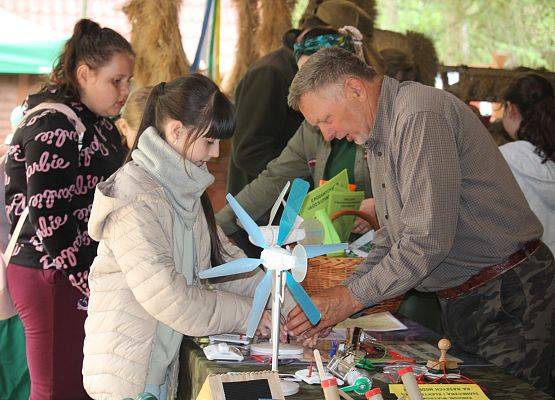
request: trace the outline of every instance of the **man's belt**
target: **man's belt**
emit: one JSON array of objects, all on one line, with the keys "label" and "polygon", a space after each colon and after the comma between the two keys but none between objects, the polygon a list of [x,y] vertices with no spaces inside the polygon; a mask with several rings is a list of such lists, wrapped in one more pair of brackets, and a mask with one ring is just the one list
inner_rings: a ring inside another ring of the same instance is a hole
[{"label": "man's belt", "polygon": [[451,288],[442,290],[437,292],[438,297],[447,300],[455,299],[459,297],[463,294],[483,285],[522,263],[524,261],[539,248],[541,241],[539,240],[535,240],[526,243],[524,247],[511,255],[506,262],[484,268],[477,274],[473,276],[461,285]]}]

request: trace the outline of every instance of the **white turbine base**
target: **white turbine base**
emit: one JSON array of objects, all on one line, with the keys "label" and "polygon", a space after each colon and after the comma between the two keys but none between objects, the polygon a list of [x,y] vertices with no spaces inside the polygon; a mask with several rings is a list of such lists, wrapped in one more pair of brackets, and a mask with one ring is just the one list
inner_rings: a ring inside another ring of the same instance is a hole
[{"label": "white turbine base", "polygon": [[[301,346],[285,343],[279,343],[279,354],[278,358],[283,359],[291,358],[295,358],[299,356],[302,356],[304,352],[304,348]],[[254,355],[272,355],[272,343],[268,341],[256,343],[250,345],[250,353]]]}]

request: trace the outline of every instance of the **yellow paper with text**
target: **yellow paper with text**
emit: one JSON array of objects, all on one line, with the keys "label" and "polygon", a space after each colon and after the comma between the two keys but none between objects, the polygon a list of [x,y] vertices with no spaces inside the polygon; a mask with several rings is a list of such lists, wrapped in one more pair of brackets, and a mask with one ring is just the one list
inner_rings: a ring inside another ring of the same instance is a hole
[{"label": "yellow paper with text", "polygon": [[[475,384],[418,384],[419,388],[422,394],[424,400],[489,400],[482,390],[479,385]],[[390,384],[389,387],[390,392],[398,397],[406,394],[403,384]]]},{"label": "yellow paper with text", "polygon": [[309,192],[306,197],[299,213],[300,216],[305,219],[310,218],[314,218],[315,212],[320,209],[328,211],[327,210],[330,192],[334,191],[348,191],[348,186],[349,184],[347,170],[345,169],[338,174],[323,185]]}]

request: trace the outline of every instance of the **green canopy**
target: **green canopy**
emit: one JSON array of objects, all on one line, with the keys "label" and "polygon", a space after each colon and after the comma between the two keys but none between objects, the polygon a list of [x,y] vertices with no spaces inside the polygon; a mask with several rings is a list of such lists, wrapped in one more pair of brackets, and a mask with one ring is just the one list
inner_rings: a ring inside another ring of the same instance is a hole
[{"label": "green canopy", "polygon": [[30,42],[8,43],[0,41],[0,73],[19,74],[48,74],[51,70],[54,62],[63,47],[65,40],[57,40],[53,41],[36,41]]}]

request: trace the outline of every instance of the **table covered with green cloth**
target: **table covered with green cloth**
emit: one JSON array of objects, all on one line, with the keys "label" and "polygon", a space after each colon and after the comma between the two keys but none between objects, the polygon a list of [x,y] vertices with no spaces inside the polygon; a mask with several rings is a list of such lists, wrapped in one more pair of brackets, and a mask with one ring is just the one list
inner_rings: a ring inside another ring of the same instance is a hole
[{"label": "table covered with green cloth", "polygon": [[[183,342],[181,347],[180,372],[179,381],[178,400],[195,400],[209,374],[217,374],[226,373],[231,371],[242,372],[269,370],[269,365],[252,366],[252,365],[220,363],[207,360],[201,348],[191,339],[187,338]],[[466,376],[470,377],[486,389],[488,398],[492,400],[551,400],[551,396],[538,391],[530,385],[503,372],[500,368],[494,366],[464,367],[462,371]],[[324,399],[322,390],[319,385],[310,385],[302,383],[298,394],[288,397],[287,400],[315,400]],[[295,366],[282,366],[279,371],[283,373],[292,373],[303,367]],[[354,399],[361,399],[365,397],[349,393]],[[389,398],[395,400],[395,396]]]},{"label": "table covered with green cloth", "polygon": [[[501,369],[453,348],[448,353],[465,361],[461,367],[461,373],[470,378],[483,387],[488,398],[492,400],[550,400],[552,397],[537,390],[532,386],[506,373]],[[207,360],[201,348],[190,338],[185,338],[181,344],[178,400],[195,400],[209,374],[220,374],[230,372],[244,372],[266,370],[270,370],[270,366],[262,364],[258,365],[235,363],[226,363]],[[397,340],[401,339],[406,341],[423,340],[435,346],[439,338],[437,334],[425,328],[406,318],[398,318],[410,329],[406,331],[382,333],[373,335],[379,340]],[[323,393],[319,385],[309,385],[301,382],[299,394],[287,397],[288,400],[308,400],[323,399]],[[298,365],[280,365],[279,373],[292,373],[305,367]],[[361,400],[365,397],[350,393],[353,398]],[[385,400],[397,398],[393,395],[383,396]]]},{"label": "table covered with green cloth", "polygon": [[29,398],[30,386],[30,379],[26,359],[24,330],[21,321],[17,315],[5,320],[0,321],[0,400],[26,400]]}]

